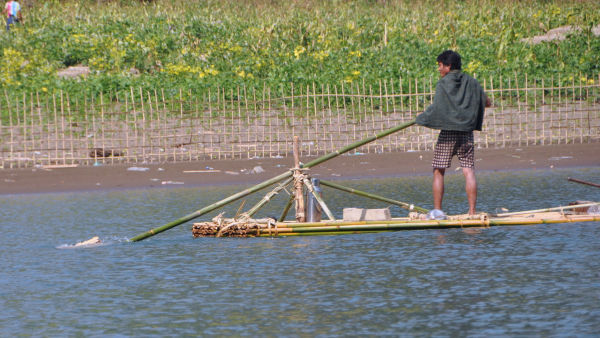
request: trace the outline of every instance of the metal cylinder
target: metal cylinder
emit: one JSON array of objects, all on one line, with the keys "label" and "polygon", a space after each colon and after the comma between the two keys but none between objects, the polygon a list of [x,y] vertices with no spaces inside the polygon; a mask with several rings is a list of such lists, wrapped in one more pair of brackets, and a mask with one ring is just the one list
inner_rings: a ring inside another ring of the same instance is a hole
[{"label": "metal cylinder", "polygon": [[[306,222],[317,222],[321,221],[321,208],[317,200],[313,195],[313,194],[308,191],[307,192],[306,215]],[[322,190],[320,186],[320,180],[316,178],[311,178],[311,183],[313,186],[315,192],[321,196],[322,196]]]}]

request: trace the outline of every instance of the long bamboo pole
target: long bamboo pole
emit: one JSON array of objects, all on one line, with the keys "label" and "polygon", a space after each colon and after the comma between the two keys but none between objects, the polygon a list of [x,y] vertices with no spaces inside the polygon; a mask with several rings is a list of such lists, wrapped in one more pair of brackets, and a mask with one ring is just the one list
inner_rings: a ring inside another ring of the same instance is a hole
[{"label": "long bamboo pole", "polygon": [[581,180],[569,177],[568,176],[568,181],[579,183],[586,185],[587,185],[600,188],[600,184],[598,184]]},{"label": "long bamboo pole", "polygon": [[[137,235],[129,240],[133,242],[140,241],[147,238],[170,229],[176,226],[198,217],[221,207],[246,196],[287,178],[293,175],[292,171],[288,171],[228,197],[206,207],[196,211],[164,225],[150,230],[144,233]],[[336,151],[316,159],[304,165],[305,169],[315,166],[349,151],[356,148],[393,133],[409,127],[416,123],[414,120],[408,122],[389,129],[375,135],[356,142]]]},{"label": "long bamboo pole", "polygon": [[291,172],[286,172],[254,186],[230,196],[206,207],[159,227],[150,230],[134,237],[129,240],[133,242],[142,240],[172,228],[183,223],[198,217],[219,208],[255,192],[259,191],[292,175]]},{"label": "long bamboo pole", "polygon": [[428,213],[429,210],[407,203],[391,199],[362,191],[356,189],[343,186],[332,182],[326,181],[321,180],[320,182],[322,185],[361,196],[377,200],[396,205],[408,210],[413,210],[417,211],[421,213]]},{"label": "long bamboo pole", "polygon": [[574,209],[584,207],[588,207],[598,205],[600,205],[600,202],[594,202],[592,203],[580,204],[565,206],[555,207],[543,209],[530,210],[526,211],[511,212],[495,214],[494,216],[500,217],[518,215],[536,213],[544,212],[559,211]]},{"label": "long bamboo pole", "polygon": [[349,151],[374,141],[381,138],[385,137],[400,130],[405,129],[415,124],[415,120],[411,120],[411,121],[404,123],[392,128],[385,130],[380,133],[375,135],[356,142],[346,146],[341,149],[316,159],[305,164],[303,168],[309,168],[315,166],[338,156]]}]

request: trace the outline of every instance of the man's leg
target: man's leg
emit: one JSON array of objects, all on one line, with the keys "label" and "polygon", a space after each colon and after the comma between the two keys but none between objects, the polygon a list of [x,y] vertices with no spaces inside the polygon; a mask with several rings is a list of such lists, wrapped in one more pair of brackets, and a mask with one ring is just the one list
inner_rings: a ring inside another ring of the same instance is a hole
[{"label": "man's leg", "polygon": [[15,17],[11,16],[7,18],[7,25],[6,27],[7,31],[10,31],[10,27],[14,22],[14,18]]},{"label": "man's leg", "polygon": [[433,185],[432,185],[434,205],[434,209],[442,210],[442,203],[444,191],[444,178],[445,168],[434,168],[433,171]]},{"label": "man's leg", "polygon": [[469,206],[469,214],[473,216],[476,212],[477,190],[477,186],[475,173],[473,168],[462,168],[465,179],[465,188],[468,200]]}]

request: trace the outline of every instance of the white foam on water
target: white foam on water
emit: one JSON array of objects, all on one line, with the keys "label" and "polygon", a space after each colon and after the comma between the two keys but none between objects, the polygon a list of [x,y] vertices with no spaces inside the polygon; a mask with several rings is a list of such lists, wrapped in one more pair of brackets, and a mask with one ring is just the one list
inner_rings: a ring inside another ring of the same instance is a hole
[{"label": "white foam on water", "polygon": [[116,243],[129,242],[129,238],[119,237],[114,237],[114,236],[103,239],[99,238],[97,235],[89,239],[81,241],[74,244],[62,244],[56,247],[58,249],[76,249],[91,248],[95,247],[104,246]]}]

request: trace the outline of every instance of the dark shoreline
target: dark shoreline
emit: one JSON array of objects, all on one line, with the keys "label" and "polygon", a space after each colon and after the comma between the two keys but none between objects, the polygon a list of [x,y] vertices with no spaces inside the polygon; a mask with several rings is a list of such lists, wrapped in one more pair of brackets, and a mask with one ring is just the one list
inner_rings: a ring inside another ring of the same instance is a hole
[{"label": "dark shoreline", "polygon": [[[137,164],[91,167],[55,168],[0,169],[0,195],[43,193],[127,190],[132,189],[149,189],[175,187],[200,188],[210,186],[237,185],[253,185],[280,174],[292,166],[293,158],[207,161],[177,163],[149,164]],[[535,146],[499,149],[476,149],[476,171],[483,172],[526,170],[544,170],[570,168],[600,167],[600,143]],[[316,177],[331,180],[418,176],[431,176],[431,151],[417,152],[340,156],[311,169],[311,173]],[[448,174],[454,174],[458,163],[455,158],[452,168],[448,169]],[[132,167],[147,168],[142,171],[127,170]],[[265,171],[257,173],[251,173],[256,166]]]}]

